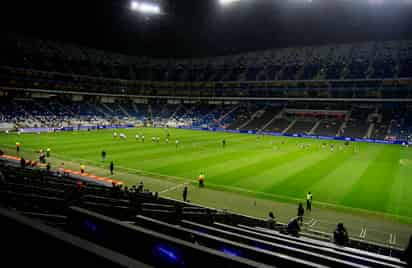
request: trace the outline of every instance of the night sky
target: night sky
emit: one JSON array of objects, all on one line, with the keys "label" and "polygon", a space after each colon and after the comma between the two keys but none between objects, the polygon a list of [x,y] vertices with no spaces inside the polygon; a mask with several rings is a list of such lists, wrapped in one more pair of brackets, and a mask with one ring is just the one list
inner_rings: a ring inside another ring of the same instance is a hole
[{"label": "night sky", "polygon": [[44,39],[60,40],[106,50],[142,56],[163,57],[199,57],[230,54],[278,47],[343,43],[354,41],[399,39],[412,39],[412,3],[408,5],[387,4],[383,5],[370,5],[364,3],[360,4],[347,0],[315,0],[311,3],[290,3],[297,0],[250,0],[223,8],[217,4],[217,0],[163,0],[166,15],[155,18],[145,18],[129,9],[130,1],[123,0],[77,1],[14,1],[3,1],[0,10],[0,31],[10,31],[38,36]]}]

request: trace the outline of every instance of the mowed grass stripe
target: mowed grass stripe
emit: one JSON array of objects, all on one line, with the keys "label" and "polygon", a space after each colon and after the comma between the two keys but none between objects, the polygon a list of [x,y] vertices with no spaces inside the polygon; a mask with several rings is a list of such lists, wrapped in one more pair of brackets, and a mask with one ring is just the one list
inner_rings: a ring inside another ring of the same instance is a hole
[{"label": "mowed grass stripe", "polygon": [[276,185],[288,179],[288,177],[302,170],[316,162],[327,157],[329,153],[318,153],[315,155],[308,155],[307,151],[299,149],[286,155],[274,164],[266,169],[262,169],[262,172],[259,173],[257,178],[255,177],[251,177],[247,178],[239,183],[235,184],[249,189],[251,188],[256,189],[261,192],[272,193],[277,193]]},{"label": "mowed grass stripe", "polygon": [[252,178],[256,185],[261,185],[261,181],[272,181],[272,176],[276,174],[270,171],[282,165],[291,161],[295,161],[301,157],[304,156],[304,152],[297,150],[289,152],[279,153],[274,155],[270,153],[266,155],[266,158],[260,161],[241,166],[234,170],[230,170],[230,172],[225,174],[220,174],[224,180],[226,184],[232,185],[245,188],[249,188],[248,183],[250,186],[250,181]]},{"label": "mowed grass stripe", "polygon": [[326,202],[340,202],[348,192],[350,192],[353,186],[368,167],[371,161],[374,161],[381,151],[381,148],[374,146],[369,150],[365,150],[355,153],[329,174],[313,185],[311,187],[312,192],[316,193],[316,199]]},{"label": "mowed grass stripe", "polygon": [[367,208],[380,211],[386,211],[386,208],[392,186],[394,182],[394,175],[399,168],[399,162],[393,159],[399,159],[400,153],[400,148],[390,147],[380,151],[380,152],[375,161],[371,161],[368,167],[359,179],[353,186],[351,191],[346,195],[341,203],[346,206],[355,207]]},{"label": "mowed grass stripe", "polygon": [[249,149],[247,147],[242,150],[239,148],[221,148],[208,152],[199,152],[196,156],[192,157],[190,156],[185,159],[179,158],[175,161],[169,161],[164,165],[155,165],[154,171],[161,173],[161,172],[165,172],[172,171],[178,174],[186,173],[195,170],[201,170],[208,166],[208,170],[213,170],[213,166],[217,164],[226,163],[229,161],[235,161],[246,157],[250,157],[254,153],[250,151],[254,146],[250,146]]},{"label": "mowed grass stripe", "polygon": [[387,204],[386,210],[393,212],[400,215],[412,215],[412,188],[409,183],[412,179],[412,153],[408,149],[403,149],[400,154],[399,164],[399,168],[395,174],[393,174],[395,179],[389,195],[389,200]]},{"label": "mowed grass stripe", "polygon": [[306,192],[311,190],[311,186],[315,184],[330,173],[334,171],[338,167],[352,155],[350,152],[346,151],[344,152],[337,152],[329,153],[326,158],[322,159],[303,169],[291,176],[290,176],[285,180],[275,185],[273,189],[279,193],[287,191],[291,196],[300,197],[304,197]]}]

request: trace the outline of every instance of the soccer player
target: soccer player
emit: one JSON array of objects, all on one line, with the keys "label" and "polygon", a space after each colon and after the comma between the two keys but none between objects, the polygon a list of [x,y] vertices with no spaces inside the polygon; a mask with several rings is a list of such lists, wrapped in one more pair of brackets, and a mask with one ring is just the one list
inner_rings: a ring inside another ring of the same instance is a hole
[{"label": "soccer player", "polygon": [[114,173],[114,164],[112,160],[110,163],[110,168],[109,166],[110,172],[110,174],[113,175]]},{"label": "soccer player", "polygon": [[167,136],[166,141],[166,143],[169,144],[169,138]]},{"label": "soccer player", "polygon": [[311,192],[308,192],[306,198],[306,209],[309,211],[311,211],[312,201],[313,196],[312,196]]},{"label": "soccer player", "polygon": [[141,138],[142,139],[142,143],[144,143],[145,139],[145,136],[143,134]]},{"label": "soccer player", "polygon": [[19,153],[20,152],[20,148],[21,146],[20,142],[16,142],[16,152]]},{"label": "soccer player", "polygon": [[106,151],[104,150],[103,149],[101,153],[102,161],[103,163],[106,159]]},{"label": "soccer player", "polygon": [[222,147],[225,148],[226,146],[226,141],[224,138],[222,141]]},{"label": "soccer player", "polygon": [[179,145],[180,141],[179,143],[179,140],[177,140],[175,141],[176,149],[177,149]]},{"label": "soccer player", "polygon": [[113,138],[116,138],[117,136],[117,132],[114,132],[113,134]]},{"label": "soccer player", "polygon": [[139,134],[137,134],[135,136],[137,142],[139,139]]},{"label": "soccer player", "polygon": [[52,149],[48,148],[46,150],[46,157],[49,158],[51,154],[51,150]]},{"label": "soccer player", "polygon": [[152,143],[154,143],[156,139],[155,137],[152,137]]}]

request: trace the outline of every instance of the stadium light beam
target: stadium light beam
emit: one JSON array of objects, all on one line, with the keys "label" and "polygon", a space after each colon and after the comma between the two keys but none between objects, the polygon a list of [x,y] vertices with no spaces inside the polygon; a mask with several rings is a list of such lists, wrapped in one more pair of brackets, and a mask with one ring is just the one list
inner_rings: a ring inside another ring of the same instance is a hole
[{"label": "stadium light beam", "polygon": [[159,5],[154,3],[137,1],[133,1],[132,3],[131,1],[131,9],[135,11],[142,12],[140,13],[151,15],[157,15],[161,14],[161,9]]}]

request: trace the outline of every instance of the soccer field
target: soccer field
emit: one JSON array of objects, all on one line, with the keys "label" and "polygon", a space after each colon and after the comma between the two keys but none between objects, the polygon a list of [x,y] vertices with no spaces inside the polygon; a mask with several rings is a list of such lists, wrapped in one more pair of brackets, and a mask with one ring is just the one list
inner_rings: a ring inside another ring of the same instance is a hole
[{"label": "soccer field", "polygon": [[[175,129],[170,129],[170,144],[165,144],[166,129],[145,128],[139,129],[117,130],[128,135],[126,140],[114,138],[111,131],[71,132],[42,134],[0,135],[0,148],[13,148],[16,141],[22,143],[22,152],[51,147],[52,155],[64,160],[91,165],[102,166],[101,153],[103,148],[107,153],[106,167],[112,159],[116,168],[126,168],[131,171],[143,171],[152,176],[169,176],[186,181],[195,181],[202,171],[206,176],[205,185],[218,189],[242,193],[256,197],[293,202],[303,201],[308,190],[313,193],[315,204],[339,207],[349,207],[408,217],[412,217],[412,150],[396,145],[387,145],[363,143],[352,143],[347,146],[342,142],[307,139],[249,135]],[[145,142],[135,140],[135,133],[145,136]],[[116,177],[128,184],[138,183],[126,178]],[[151,138],[156,136],[160,137],[160,143],[153,143]],[[221,147],[223,138],[227,141],[226,148]],[[175,144],[176,138],[181,142],[177,148]],[[330,147],[331,143],[335,144],[333,152]]]}]

